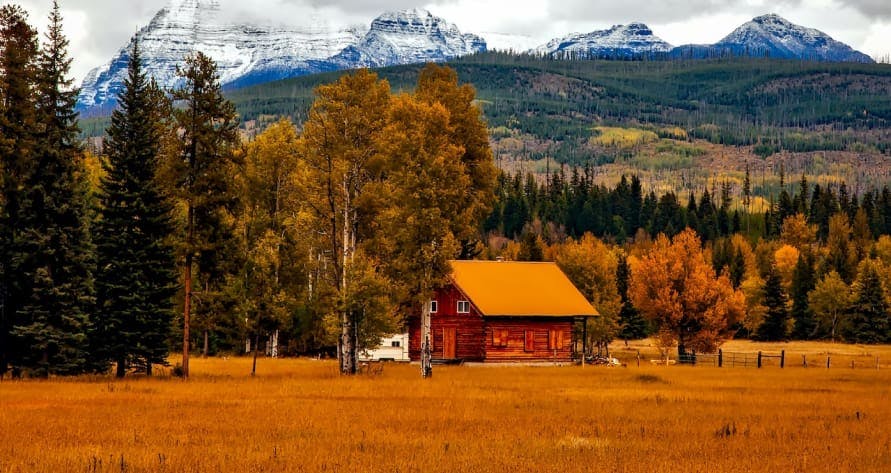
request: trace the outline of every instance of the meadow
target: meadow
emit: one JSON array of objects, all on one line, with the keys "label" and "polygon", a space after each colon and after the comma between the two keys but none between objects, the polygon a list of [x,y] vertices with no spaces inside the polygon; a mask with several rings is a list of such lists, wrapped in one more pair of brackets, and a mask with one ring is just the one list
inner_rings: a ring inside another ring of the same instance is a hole
[{"label": "meadow", "polygon": [[[891,470],[891,369],[809,368],[725,368],[637,365],[614,368],[487,366],[435,367],[433,379],[422,380],[415,365],[387,364],[379,376],[340,377],[334,362],[302,359],[260,360],[257,377],[250,377],[250,359],[194,359],[189,382],[170,377],[113,379],[96,377],[0,382],[0,472],[280,472],[597,471],[636,472],[673,471],[695,472],[798,471],[874,472]],[[888,346],[870,352],[891,355]],[[866,356],[855,346],[849,356]],[[822,350],[813,344],[799,349]]]}]

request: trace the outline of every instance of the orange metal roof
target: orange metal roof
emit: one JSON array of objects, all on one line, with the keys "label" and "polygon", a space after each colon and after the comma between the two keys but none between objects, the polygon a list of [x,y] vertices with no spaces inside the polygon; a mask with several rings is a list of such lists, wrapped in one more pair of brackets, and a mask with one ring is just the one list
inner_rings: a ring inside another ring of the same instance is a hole
[{"label": "orange metal roof", "polygon": [[451,278],[460,291],[464,293],[483,316],[544,316],[548,317],[583,316],[598,316],[598,312],[584,297],[555,263],[546,263],[483,261],[451,261],[452,272]]}]

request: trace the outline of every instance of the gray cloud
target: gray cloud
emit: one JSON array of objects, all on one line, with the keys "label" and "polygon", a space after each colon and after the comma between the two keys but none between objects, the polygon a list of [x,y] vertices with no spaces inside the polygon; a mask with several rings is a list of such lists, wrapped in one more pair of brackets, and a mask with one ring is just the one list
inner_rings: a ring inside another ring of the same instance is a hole
[{"label": "gray cloud", "polygon": [[856,10],[871,18],[879,18],[885,20],[891,20],[891,1],[887,0],[841,0],[840,4]]},{"label": "gray cloud", "polygon": [[566,0],[559,2],[551,2],[549,8],[550,18],[576,22],[582,19],[593,20],[602,23],[626,23],[634,21],[658,24],[677,22],[694,17],[704,16],[731,11],[736,14],[745,13],[754,16],[770,12],[777,8],[799,6],[803,0],[775,0],[766,5],[753,6],[750,2],[735,0],[664,0],[656,2],[645,0],[628,0],[597,2],[586,0]]}]

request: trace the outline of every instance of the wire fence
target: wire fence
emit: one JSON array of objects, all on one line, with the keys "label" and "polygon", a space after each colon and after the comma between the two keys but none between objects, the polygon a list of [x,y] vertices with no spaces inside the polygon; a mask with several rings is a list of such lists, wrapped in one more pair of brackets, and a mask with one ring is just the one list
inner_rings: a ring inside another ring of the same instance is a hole
[{"label": "wire fence", "polygon": [[868,354],[799,353],[782,350],[776,352],[766,351],[748,352],[720,350],[716,353],[700,353],[690,352],[665,358],[642,355],[640,351],[636,352],[613,352],[612,356],[616,357],[624,366],[662,365],[679,365],[724,368],[785,369],[891,369],[891,357],[881,357]]}]

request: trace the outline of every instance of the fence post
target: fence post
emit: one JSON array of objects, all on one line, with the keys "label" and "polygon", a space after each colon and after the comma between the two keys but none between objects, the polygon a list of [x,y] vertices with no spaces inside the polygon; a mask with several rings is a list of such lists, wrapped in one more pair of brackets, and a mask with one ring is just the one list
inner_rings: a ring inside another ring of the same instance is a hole
[{"label": "fence post", "polygon": [[831,355],[827,355],[826,368],[829,369],[831,365]]},{"label": "fence post", "polygon": [[783,350],[781,351],[780,360],[780,367],[781,369],[784,368],[785,354],[785,350]]},{"label": "fence post", "polygon": [[637,350],[637,365],[638,369],[640,367],[640,363],[641,359],[640,350]]},{"label": "fence post", "polygon": [[879,358],[877,355],[876,360],[875,367],[878,371],[879,367]]},{"label": "fence post", "polygon": [[762,366],[762,353],[760,350],[757,355],[757,368],[761,368]]},{"label": "fence post", "polygon": [[719,349],[718,354],[718,366],[719,368],[723,366],[723,353],[721,349]]},{"label": "fence post", "polygon": [[855,363],[853,359],[851,362],[851,369],[854,369],[855,367]]},{"label": "fence post", "polygon": [[807,355],[802,355],[803,361],[803,367],[806,368],[808,367],[806,356]]}]

